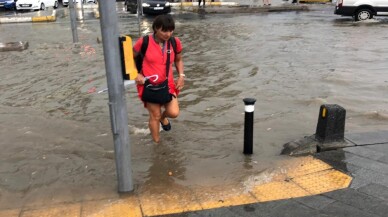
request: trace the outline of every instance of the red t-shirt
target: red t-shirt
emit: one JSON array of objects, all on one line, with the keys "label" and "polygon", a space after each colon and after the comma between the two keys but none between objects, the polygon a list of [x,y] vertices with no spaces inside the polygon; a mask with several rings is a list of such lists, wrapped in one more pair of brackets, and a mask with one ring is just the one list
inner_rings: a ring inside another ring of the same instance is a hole
[{"label": "red t-shirt", "polygon": [[[149,41],[147,49],[145,56],[143,60],[142,73],[145,77],[154,75],[158,75],[158,79],[153,83],[154,77],[150,79],[150,82],[154,84],[159,84],[163,82],[166,78],[166,73],[167,51],[167,43],[164,44],[162,49],[159,44],[154,40],[153,34],[149,34]],[[169,83],[169,90],[171,94],[178,95],[178,91],[175,86],[173,72],[173,64],[175,60],[175,54],[172,45],[169,46],[171,51],[170,56],[170,63],[168,83]],[[140,53],[142,42],[143,44],[143,36],[135,43],[134,48],[135,52]],[[175,37],[176,45],[176,50],[178,54],[182,51],[182,46],[181,42],[179,38]],[[138,85],[138,92],[140,99],[143,91],[143,85]]]}]

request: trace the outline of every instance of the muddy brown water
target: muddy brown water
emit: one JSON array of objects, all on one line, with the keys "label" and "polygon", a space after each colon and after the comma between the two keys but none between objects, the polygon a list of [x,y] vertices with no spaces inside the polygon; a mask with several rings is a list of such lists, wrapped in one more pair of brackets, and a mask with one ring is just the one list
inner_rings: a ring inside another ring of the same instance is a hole
[{"label": "muddy brown water", "polygon": [[[388,51],[388,19],[380,18],[369,22],[355,23],[349,18],[343,18],[333,15],[331,6],[319,5],[313,11],[300,13],[282,13],[227,15],[212,15],[174,14],[177,23],[175,34],[183,40],[186,87],[179,97],[181,109],[180,117],[172,122],[173,131],[166,133],[162,131],[162,142],[158,145],[152,144],[147,126],[147,113],[138,99],[134,87],[129,88],[126,95],[132,151],[132,164],[135,187],[179,185],[213,186],[231,183],[261,181],[253,178],[261,174],[260,179],[270,178],[270,173],[280,167],[283,157],[279,155],[283,144],[314,133],[320,105],[326,103],[342,105],[347,111],[346,132],[355,132],[388,129],[388,102],[386,97],[388,89],[387,61]],[[94,92],[106,87],[106,79],[99,21],[92,19],[78,23],[80,46],[72,46],[71,29],[66,14],[59,15],[56,23],[33,23],[0,25],[0,42],[28,41],[30,46],[27,50],[20,52],[0,52],[0,91],[0,209],[47,204],[66,201],[76,201],[117,197],[117,185],[113,146],[108,109],[108,95]],[[244,106],[242,100],[246,97],[256,98],[254,136],[254,155],[246,158],[242,153],[243,137]],[[120,33],[137,35],[137,17],[124,16],[118,20]],[[142,35],[150,32],[152,18],[148,17],[142,20]]]}]

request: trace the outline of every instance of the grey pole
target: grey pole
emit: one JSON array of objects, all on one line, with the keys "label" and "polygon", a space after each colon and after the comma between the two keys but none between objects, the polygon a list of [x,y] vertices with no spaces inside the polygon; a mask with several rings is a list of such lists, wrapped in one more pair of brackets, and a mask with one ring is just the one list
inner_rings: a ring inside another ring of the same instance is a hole
[{"label": "grey pole", "polygon": [[81,3],[80,1],[81,5],[82,19],[83,21],[84,17],[84,0],[81,0]]},{"label": "grey pole", "polygon": [[128,192],[133,190],[133,186],[131,162],[131,155],[128,125],[128,117],[126,105],[120,59],[119,41],[118,20],[116,9],[116,1],[104,0],[99,2],[100,3],[99,7],[102,38],[105,63],[109,98],[109,107],[111,120],[111,124],[114,142],[116,167],[118,182],[118,192]]},{"label": "grey pole", "polygon": [[138,9],[137,7],[138,12],[138,16],[141,15],[142,16],[143,15],[142,0],[137,0]]},{"label": "grey pole", "polygon": [[71,26],[73,39],[73,43],[78,43],[79,40],[78,39],[77,27],[76,22],[76,14],[73,0],[69,0],[69,8],[70,14]]},{"label": "grey pole", "polygon": [[138,25],[139,36],[141,37],[142,36],[141,31],[141,16],[143,15],[142,4],[142,0],[137,0],[137,5],[138,5],[137,9]]}]

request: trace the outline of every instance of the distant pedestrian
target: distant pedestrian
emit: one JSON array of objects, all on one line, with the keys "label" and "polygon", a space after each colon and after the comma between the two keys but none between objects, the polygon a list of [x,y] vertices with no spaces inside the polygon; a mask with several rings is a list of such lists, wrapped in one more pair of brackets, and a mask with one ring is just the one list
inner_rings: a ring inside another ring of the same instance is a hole
[{"label": "distant pedestrian", "polygon": [[201,5],[201,1],[203,1],[203,6],[205,6],[205,0],[199,0],[198,3],[199,8]]},{"label": "distant pedestrian", "polygon": [[263,0],[264,7],[265,6],[270,6],[271,4],[271,0]]}]

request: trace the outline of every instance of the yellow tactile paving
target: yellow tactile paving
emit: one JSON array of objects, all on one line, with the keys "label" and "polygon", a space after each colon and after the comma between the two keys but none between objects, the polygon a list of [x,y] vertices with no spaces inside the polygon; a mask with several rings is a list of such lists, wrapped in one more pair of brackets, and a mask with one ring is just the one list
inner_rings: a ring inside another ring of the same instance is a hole
[{"label": "yellow tactile paving", "polygon": [[19,217],[19,215],[21,211],[20,209],[13,209],[11,210],[0,210],[0,217]]},{"label": "yellow tactile paving", "polygon": [[200,203],[203,209],[207,209],[237,205],[252,203],[258,202],[250,193],[245,191],[235,186],[221,186],[217,187],[210,187],[194,188],[193,191],[196,197]]},{"label": "yellow tactile paving", "polygon": [[145,192],[139,194],[140,201],[143,215],[148,216],[160,215],[178,213],[189,211],[201,210],[202,208],[190,189],[176,186],[176,187],[165,188],[165,190],[152,190]]},{"label": "yellow tactile paving", "polygon": [[57,216],[64,217],[80,217],[81,208],[81,204],[77,203],[79,204],[65,204],[58,206],[39,209],[33,210],[28,210],[22,211],[21,217],[59,217]]},{"label": "yellow tactile paving", "polygon": [[81,217],[116,217],[120,216],[131,217],[141,217],[142,215],[139,202],[137,196],[130,196],[130,197],[123,199],[109,200],[97,201],[83,202],[82,207]]},{"label": "yellow tactile paving", "polygon": [[252,193],[260,202],[276,200],[293,198],[306,196],[311,194],[310,193],[294,183],[289,181],[284,181],[282,182],[272,182],[257,186],[252,190]]},{"label": "yellow tactile paving", "polygon": [[289,169],[287,173],[287,176],[293,178],[291,177],[296,177],[313,173],[329,169],[333,168],[331,166],[321,161],[310,156],[307,157],[303,157],[298,159],[297,164],[293,166],[295,167]]},{"label": "yellow tactile paving", "polygon": [[81,203],[71,204],[63,203],[57,206],[36,209],[12,210],[4,210],[0,211],[0,217],[68,217],[114,217],[119,216],[138,217],[171,214],[230,206],[301,197],[324,193],[348,187],[352,179],[351,177],[341,172],[334,169],[329,165],[313,157],[310,156],[306,157],[293,158],[286,162],[288,166],[282,167],[278,174],[274,174],[273,179],[266,183],[247,188],[240,183],[233,185],[220,185],[216,187],[184,186],[175,183],[171,183],[167,185],[163,184],[144,185],[137,189],[135,193],[127,195],[122,195],[114,199],[107,199],[92,201],[85,201]]},{"label": "yellow tactile paving", "polygon": [[345,188],[349,186],[352,179],[351,177],[339,171],[332,169],[326,170],[307,175],[294,178],[293,181],[294,182],[314,195],[332,191]]}]

